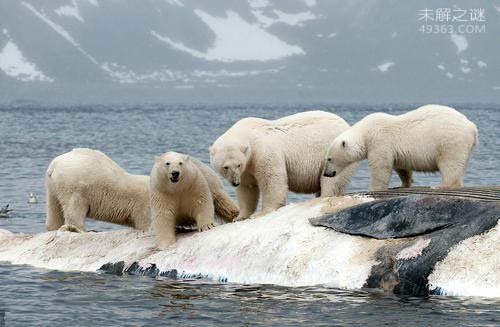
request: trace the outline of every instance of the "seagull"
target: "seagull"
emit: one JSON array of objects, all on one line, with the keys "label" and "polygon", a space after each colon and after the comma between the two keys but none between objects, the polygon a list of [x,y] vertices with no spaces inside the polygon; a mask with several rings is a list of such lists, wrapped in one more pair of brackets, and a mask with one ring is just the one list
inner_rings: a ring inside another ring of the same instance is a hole
[{"label": "seagull", "polygon": [[36,195],[34,193],[30,193],[29,196],[29,198],[28,203],[30,204],[34,204],[38,203],[38,201]]}]

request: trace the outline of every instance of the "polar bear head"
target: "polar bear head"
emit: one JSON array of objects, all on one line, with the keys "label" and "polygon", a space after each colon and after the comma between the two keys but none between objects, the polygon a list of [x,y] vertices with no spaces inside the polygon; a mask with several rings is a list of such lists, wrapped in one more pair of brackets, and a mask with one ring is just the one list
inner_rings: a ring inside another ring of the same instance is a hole
[{"label": "polar bear head", "polygon": [[232,185],[236,187],[240,185],[241,181],[241,174],[245,171],[250,153],[251,150],[249,144],[229,144],[231,145],[217,146],[215,145],[210,148],[210,157],[212,166]]},{"label": "polar bear head", "polygon": [[168,187],[188,179],[192,172],[189,172],[190,167],[190,157],[184,154],[173,152],[168,152],[158,157],[155,157],[155,165],[153,171],[152,178],[159,182],[164,187]]},{"label": "polar bear head", "polygon": [[334,177],[338,175],[347,167],[353,163],[363,160],[365,156],[365,147],[360,136],[356,134],[356,130],[348,130],[341,134],[336,138],[328,149],[324,171],[324,177]]}]

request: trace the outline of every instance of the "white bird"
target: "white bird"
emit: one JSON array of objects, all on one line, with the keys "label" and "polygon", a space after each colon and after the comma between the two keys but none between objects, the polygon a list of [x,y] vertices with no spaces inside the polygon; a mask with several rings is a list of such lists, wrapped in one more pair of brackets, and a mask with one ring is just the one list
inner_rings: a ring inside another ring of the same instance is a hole
[{"label": "white bird", "polygon": [[30,204],[34,204],[38,203],[38,201],[36,195],[34,193],[30,193],[29,196],[29,198],[28,203]]}]

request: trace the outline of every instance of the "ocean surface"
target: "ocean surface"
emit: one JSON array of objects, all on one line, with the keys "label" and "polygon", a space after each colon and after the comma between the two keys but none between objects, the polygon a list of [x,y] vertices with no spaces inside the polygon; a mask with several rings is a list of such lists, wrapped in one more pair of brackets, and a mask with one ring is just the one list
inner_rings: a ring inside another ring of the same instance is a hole
[{"label": "ocean surface", "polygon": [[[381,292],[368,290],[348,291],[325,287],[291,288],[269,285],[242,285],[213,283],[209,280],[174,280],[132,276],[118,276],[96,273],[66,273],[0,263],[0,326],[112,325],[137,326],[156,324],[181,324],[189,326],[224,325],[298,325],[379,326],[383,325],[442,326],[500,326],[500,299],[493,299],[434,296],[418,298],[399,297]],[[132,174],[149,174],[155,156],[171,150],[189,154],[209,163],[208,148],[215,139],[239,119],[250,116],[272,119],[307,110],[318,109],[334,112],[352,124],[371,112],[381,111],[398,115],[417,106],[376,106],[316,105],[312,106],[258,105],[151,105],[147,106],[81,107],[41,108],[37,107],[0,108],[0,206],[8,204],[14,209],[9,218],[0,219],[0,228],[15,232],[34,233],[44,232],[45,207],[44,173],[52,158],[76,147],[88,147],[101,150]],[[456,107],[478,126],[480,141],[465,177],[466,186],[500,184],[500,171],[498,167],[500,112],[498,106],[461,105]],[[367,165],[363,162],[351,183],[349,191],[367,190],[369,179]],[[438,174],[415,174],[415,185],[436,185],[441,182]],[[87,228],[101,231],[122,228],[114,225],[87,220]],[[312,197],[308,195],[289,194],[289,202],[297,202]],[[29,192],[36,193],[39,203],[27,204]],[[396,187],[400,182],[394,173],[391,184]],[[226,184],[227,191],[234,197],[234,189]]]}]

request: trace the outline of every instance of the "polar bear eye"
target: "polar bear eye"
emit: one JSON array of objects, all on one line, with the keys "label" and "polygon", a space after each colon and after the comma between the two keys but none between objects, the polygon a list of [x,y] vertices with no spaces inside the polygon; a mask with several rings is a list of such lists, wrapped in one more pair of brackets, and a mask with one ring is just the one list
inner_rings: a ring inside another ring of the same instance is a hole
[{"label": "polar bear eye", "polygon": [[179,161],[179,165],[182,165],[184,163],[180,162]]},{"label": "polar bear eye", "polygon": [[332,158],[327,158],[327,161],[330,162],[332,161]]},{"label": "polar bear eye", "polygon": [[240,168],[241,166],[241,164],[237,164],[239,165],[236,167]]},{"label": "polar bear eye", "polygon": [[166,165],[169,166],[170,164],[170,162],[167,162]]},{"label": "polar bear eye", "polygon": [[227,170],[230,168],[228,166],[224,166],[224,169]]}]

